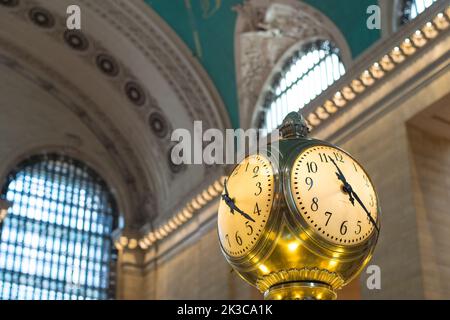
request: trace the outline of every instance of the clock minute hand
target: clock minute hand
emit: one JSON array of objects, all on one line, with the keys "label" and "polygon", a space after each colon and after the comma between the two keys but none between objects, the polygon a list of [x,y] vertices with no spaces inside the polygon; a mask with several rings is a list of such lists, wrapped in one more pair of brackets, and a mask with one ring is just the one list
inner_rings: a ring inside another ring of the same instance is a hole
[{"label": "clock minute hand", "polygon": [[255,220],[247,214],[240,209],[235,205],[235,210],[238,212],[244,217],[248,220],[253,221],[251,222],[255,222]]},{"label": "clock minute hand", "polygon": [[345,177],[340,169],[336,163],[332,158],[330,155],[329,158],[331,161],[336,167],[338,171],[337,175],[339,180],[340,180],[344,183],[344,187],[345,191],[349,194],[350,198],[350,200],[354,206],[354,198],[358,202],[365,212],[369,218],[369,219],[376,229],[379,234],[379,229],[376,223],[370,213],[365,206],[359,197],[355,192],[351,186],[347,181]]},{"label": "clock minute hand", "polygon": [[358,202],[363,209],[367,215],[369,219],[374,226],[378,233],[379,233],[379,229],[376,223],[368,210],[362,201],[359,197],[355,192],[356,191],[352,190],[352,193],[357,202]]},{"label": "clock minute hand", "polygon": [[328,156],[330,160],[334,165],[337,169],[338,172],[336,172],[337,177],[344,185],[344,191],[349,195],[349,199],[352,204],[353,206],[354,204],[354,199],[352,195],[352,191],[353,191],[351,186],[347,181],[343,173],[340,169],[336,162],[333,160],[331,156]]},{"label": "clock minute hand", "polygon": [[338,172],[336,173],[339,179],[340,180],[344,183],[348,183],[347,182],[344,175],[337,164],[331,156],[328,156],[328,157],[332,163],[333,163],[336,168]]}]

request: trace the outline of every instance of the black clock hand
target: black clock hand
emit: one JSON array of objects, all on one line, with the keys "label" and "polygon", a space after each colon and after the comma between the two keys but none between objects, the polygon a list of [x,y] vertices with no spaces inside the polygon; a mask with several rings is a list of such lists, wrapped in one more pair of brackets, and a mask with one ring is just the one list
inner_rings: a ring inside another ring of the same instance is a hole
[{"label": "black clock hand", "polygon": [[379,234],[379,229],[376,223],[367,209],[359,197],[355,192],[352,187],[347,181],[345,177],[340,169],[336,163],[332,158],[330,155],[329,158],[331,161],[336,167],[338,171],[337,175],[339,180],[341,180],[344,184],[344,190],[349,194],[350,198],[350,202],[354,205],[354,199],[358,200],[357,201],[361,206],[367,215],[369,219],[376,229]]},{"label": "black clock hand", "polygon": [[247,214],[240,209],[235,205],[235,210],[238,212],[244,217],[248,220],[253,221],[251,222],[255,222],[256,221]]},{"label": "black clock hand", "polygon": [[253,222],[255,222],[255,220],[248,215],[239,208],[236,205],[234,201],[229,195],[227,187],[227,180],[225,180],[224,183],[224,194],[221,196],[222,198],[229,207],[232,214],[234,214],[234,211],[236,211],[241,214],[244,218]]},{"label": "black clock hand", "polygon": [[244,218],[253,222],[255,222],[256,221],[247,214],[239,208],[238,208],[233,199],[229,198],[230,203],[226,201],[226,202],[230,208],[232,214],[234,214],[234,211],[236,211],[241,214]]},{"label": "black clock hand", "polygon": [[234,214],[235,205],[233,200],[230,198],[229,193],[227,187],[227,179],[225,179],[224,182],[224,194],[221,195],[221,197],[229,207],[231,211],[232,214]]},{"label": "black clock hand", "polygon": [[229,193],[227,187],[227,180],[229,179],[225,179],[224,182],[224,186],[225,196],[229,197]]},{"label": "black clock hand", "polygon": [[358,202],[363,209],[366,213],[369,219],[374,226],[378,233],[379,233],[379,229],[376,223],[370,213],[365,206],[359,197],[352,188],[352,193],[357,202]]},{"label": "black clock hand", "polygon": [[345,177],[337,164],[332,158],[330,155],[329,158],[331,161],[335,166],[336,167],[338,172],[336,172],[337,177],[344,185],[344,191],[349,195],[349,199],[353,206],[354,204],[354,199],[352,195],[352,188],[350,184],[347,181]]}]

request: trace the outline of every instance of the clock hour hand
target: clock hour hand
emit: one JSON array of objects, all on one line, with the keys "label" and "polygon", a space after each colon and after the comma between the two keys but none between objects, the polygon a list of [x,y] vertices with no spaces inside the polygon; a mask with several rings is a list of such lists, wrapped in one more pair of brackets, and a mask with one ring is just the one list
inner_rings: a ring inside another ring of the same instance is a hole
[{"label": "clock hour hand", "polygon": [[353,191],[351,186],[347,181],[343,173],[340,169],[336,162],[335,162],[331,156],[328,157],[337,169],[338,172],[336,172],[337,177],[343,184],[344,191],[349,195],[349,199],[353,206],[354,206],[354,199],[352,195]]},{"label": "clock hour hand", "polygon": [[241,214],[244,218],[253,222],[255,222],[255,220],[248,215],[239,208],[236,205],[234,201],[229,195],[227,187],[227,180],[225,180],[224,183],[224,194],[222,194],[222,198],[228,206],[230,209],[230,211],[233,215],[235,210],[236,211]]},{"label": "clock hour hand", "polygon": [[227,205],[228,205],[230,209],[232,214],[234,214],[235,205],[234,202],[229,195],[229,193],[227,187],[227,179],[225,179],[224,182],[224,192],[221,196],[222,200],[224,200]]},{"label": "clock hour hand", "polygon": [[227,187],[227,180],[229,179],[225,179],[224,182],[224,195],[223,193],[222,198],[224,201],[227,197],[227,199],[231,199],[229,195],[229,193]]}]

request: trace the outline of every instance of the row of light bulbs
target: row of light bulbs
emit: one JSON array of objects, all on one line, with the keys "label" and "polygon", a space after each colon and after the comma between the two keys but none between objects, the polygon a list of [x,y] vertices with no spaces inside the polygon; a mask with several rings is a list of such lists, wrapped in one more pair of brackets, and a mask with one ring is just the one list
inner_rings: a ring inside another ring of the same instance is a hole
[{"label": "row of light bulbs", "polygon": [[[388,53],[372,64],[372,66],[362,72],[360,76],[334,94],[333,98],[326,101],[313,112],[306,117],[309,125],[312,129],[318,126],[322,121],[327,119],[340,108],[344,107],[359,94],[363,92],[403,62],[410,56],[416,53],[418,49],[424,46],[431,40],[437,37],[440,32],[448,29],[450,22],[450,5],[445,11],[437,14],[432,20],[427,22],[422,28],[417,30],[410,36],[406,38],[400,45],[395,47]],[[223,189],[224,176],[211,185],[206,189],[195,197],[180,211],[176,214],[163,225],[145,235],[139,239],[135,238],[130,238],[124,235],[119,238],[115,244],[116,248],[120,250],[125,248],[132,249],[140,248],[146,250],[160,240],[165,238],[192,218],[194,214],[208,203],[220,195]]]},{"label": "row of light bulbs", "polygon": [[426,45],[431,40],[437,37],[439,33],[447,29],[450,24],[450,5],[445,11],[437,14],[434,18],[426,23],[422,28],[417,30],[410,36],[405,39],[400,45],[393,48],[390,52],[374,63],[368,69],[364,70],[360,76],[352,81],[334,94],[333,98],[326,101],[322,105],[318,107],[306,117],[308,123],[311,129],[318,126],[322,121],[327,119],[340,108],[344,107],[359,94],[363,92],[388,73],[394,69],[408,58],[417,52],[417,50]]},{"label": "row of light bulbs", "polygon": [[205,206],[220,195],[223,190],[225,177],[221,177],[191,200],[191,201],[184,206],[184,208],[171,217],[166,223],[160,226],[154,231],[149,232],[140,238],[139,239],[130,237],[123,235],[115,242],[115,246],[119,250],[126,248],[133,250],[139,248],[146,250],[159,241],[170,235],[170,234],[193,218],[196,212]]}]

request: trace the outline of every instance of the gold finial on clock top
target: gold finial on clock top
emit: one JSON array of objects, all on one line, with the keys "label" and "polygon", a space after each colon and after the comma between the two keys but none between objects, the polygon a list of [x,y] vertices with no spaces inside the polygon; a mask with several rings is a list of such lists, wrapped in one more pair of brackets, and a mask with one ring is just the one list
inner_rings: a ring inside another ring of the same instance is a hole
[{"label": "gold finial on clock top", "polygon": [[369,175],[353,157],[343,150],[325,141],[307,138],[308,128],[303,117],[297,113],[290,113],[280,126],[281,138],[276,145],[268,145],[269,151],[251,155],[236,166],[226,180],[218,212],[218,233],[222,252],[227,260],[240,277],[260,290],[266,299],[336,299],[336,291],[356,277],[371,259],[380,232],[380,209],[377,195]]}]

